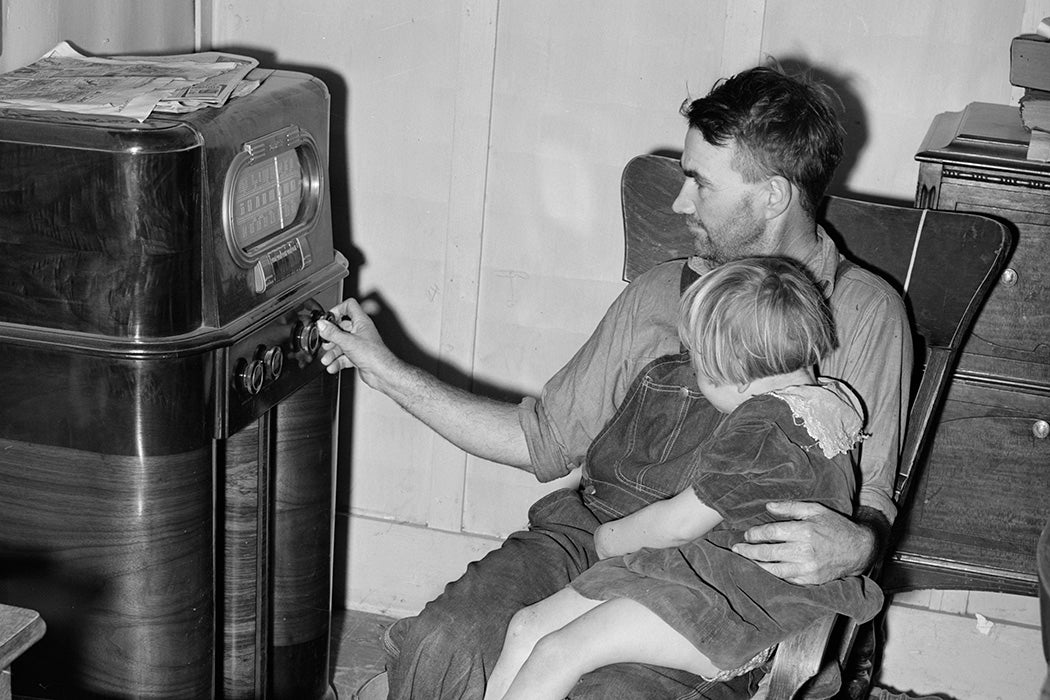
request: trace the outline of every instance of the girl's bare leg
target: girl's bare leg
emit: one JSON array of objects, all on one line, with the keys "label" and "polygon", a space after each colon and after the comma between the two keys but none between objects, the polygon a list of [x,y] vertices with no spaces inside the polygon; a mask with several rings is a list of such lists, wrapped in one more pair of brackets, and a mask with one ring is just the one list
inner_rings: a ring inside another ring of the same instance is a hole
[{"label": "girl's bare leg", "polygon": [[583,597],[570,588],[565,588],[547,598],[516,613],[509,624],[501,653],[488,679],[484,700],[501,700],[522,665],[530,655],[536,642],[547,634],[557,630],[603,602]]},{"label": "girl's bare leg", "polygon": [[[716,675],[720,670],[684,637],[646,607],[630,599],[613,599],[594,606],[560,628],[540,638],[503,696],[503,700],[563,700],[581,676],[600,667],[617,663],[640,663],[665,666],[708,677]],[[595,603],[569,589],[580,601]],[[577,609],[585,607],[577,601]]]}]

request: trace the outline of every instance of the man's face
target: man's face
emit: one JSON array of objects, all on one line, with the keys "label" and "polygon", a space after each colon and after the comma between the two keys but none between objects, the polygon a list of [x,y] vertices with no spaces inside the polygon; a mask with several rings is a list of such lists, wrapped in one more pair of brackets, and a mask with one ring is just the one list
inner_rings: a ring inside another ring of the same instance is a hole
[{"label": "man's face", "polygon": [[776,246],[766,218],[762,216],[763,182],[747,183],[732,165],[734,147],[731,143],[721,147],[709,144],[698,130],[690,128],[687,133],[681,163],[685,181],[672,207],[675,212],[686,216],[689,229],[693,236],[696,254],[717,265],[746,256],[774,254]]}]

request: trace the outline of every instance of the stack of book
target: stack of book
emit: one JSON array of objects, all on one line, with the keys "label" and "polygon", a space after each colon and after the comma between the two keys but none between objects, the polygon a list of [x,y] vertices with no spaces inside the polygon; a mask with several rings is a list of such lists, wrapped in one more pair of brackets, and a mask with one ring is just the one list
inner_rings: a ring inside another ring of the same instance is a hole
[{"label": "stack of book", "polygon": [[1039,34],[1024,34],[1013,39],[1011,43],[1010,66],[1010,84],[1024,89],[1024,94],[1019,102],[1021,119],[1026,128],[1050,133],[1050,39]]}]

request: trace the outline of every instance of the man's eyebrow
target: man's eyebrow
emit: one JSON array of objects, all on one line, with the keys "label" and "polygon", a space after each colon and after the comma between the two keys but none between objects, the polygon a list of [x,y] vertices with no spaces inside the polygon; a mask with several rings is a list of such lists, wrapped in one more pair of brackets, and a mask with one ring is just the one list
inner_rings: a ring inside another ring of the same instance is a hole
[{"label": "man's eyebrow", "polygon": [[695,170],[687,168],[683,165],[681,169],[684,175],[688,178],[707,183],[707,178]]}]

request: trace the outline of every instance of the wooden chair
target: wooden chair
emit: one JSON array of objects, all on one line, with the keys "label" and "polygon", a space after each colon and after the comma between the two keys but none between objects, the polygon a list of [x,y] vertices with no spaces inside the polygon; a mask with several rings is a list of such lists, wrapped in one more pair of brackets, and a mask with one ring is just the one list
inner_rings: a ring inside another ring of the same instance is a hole
[{"label": "wooden chair", "polygon": [[10,700],[12,696],[10,664],[45,634],[45,624],[37,611],[0,604],[0,700]]},{"label": "wooden chair", "polygon": [[[819,218],[845,255],[887,279],[902,293],[911,316],[915,338],[916,372],[906,433],[904,437],[894,498],[900,508],[907,508],[908,491],[936,426],[936,419],[964,338],[981,304],[991,290],[1012,244],[1012,232],[1004,223],[985,215],[916,209],[831,197],[826,199]],[[657,155],[642,155],[627,163],[622,178],[622,200],[626,242],[624,277],[627,282],[659,262],[689,256],[693,244],[683,217],[670,211],[684,179],[678,161]],[[849,656],[858,630],[849,621],[828,617],[779,645],[766,690],[768,700],[789,700],[795,697],[829,697],[829,693],[799,696],[799,691],[818,674],[827,652],[843,664]],[[881,561],[871,574],[878,576]]]}]

